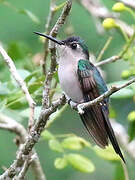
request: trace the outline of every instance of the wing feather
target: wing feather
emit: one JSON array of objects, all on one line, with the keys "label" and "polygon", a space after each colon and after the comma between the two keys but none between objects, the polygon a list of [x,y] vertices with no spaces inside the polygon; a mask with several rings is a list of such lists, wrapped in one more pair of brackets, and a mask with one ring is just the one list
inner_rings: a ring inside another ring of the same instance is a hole
[{"label": "wing feather", "polygon": [[[103,148],[108,145],[108,136],[105,128],[104,119],[102,112],[102,109],[100,104],[97,104],[95,105],[85,109],[85,113],[82,115],[80,115],[83,122],[88,131],[94,140],[99,146]],[[78,73],[79,79],[84,96],[85,103],[86,102],[92,100],[99,96],[99,94],[96,81],[95,81],[91,67],[88,66],[88,64],[84,65],[83,63],[83,67],[85,68],[78,67]]]},{"label": "wing feather", "polygon": [[[108,102],[108,98],[107,98],[95,105],[89,107],[84,110],[84,114],[80,115],[81,118],[87,130],[91,136],[98,145],[103,148],[108,145],[108,138],[109,138],[113,146],[115,151],[122,159],[125,162],[124,158],[122,154],[117,141],[113,130],[109,121],[108,115],[109,113]],[[107,88],[105,83],[96,67],[87,60],[80,60],[78,63],[78,77],[83,93],[85,102],[93,100],[99,96],[103,93],[107,91]]]}]

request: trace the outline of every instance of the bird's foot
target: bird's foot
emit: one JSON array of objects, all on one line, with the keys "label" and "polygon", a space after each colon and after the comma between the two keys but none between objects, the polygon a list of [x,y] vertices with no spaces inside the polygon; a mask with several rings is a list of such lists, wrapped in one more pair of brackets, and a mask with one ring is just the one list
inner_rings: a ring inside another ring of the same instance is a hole
[{"label": "bird's foot", "polygon": [[74,102],[70,99],[67,100],[69,101],[67,101],[71,108],[77,111],[77,107],[79,103]]},{"label": "bird's foot", "polygon": [[69,104],[71,108],[77,111],[78,111],[78,105],[81,103],[83,103],[83,101],[79,103],[77,103],[73,101],[71,101],[73,100],[64,93],[68,104]]}]

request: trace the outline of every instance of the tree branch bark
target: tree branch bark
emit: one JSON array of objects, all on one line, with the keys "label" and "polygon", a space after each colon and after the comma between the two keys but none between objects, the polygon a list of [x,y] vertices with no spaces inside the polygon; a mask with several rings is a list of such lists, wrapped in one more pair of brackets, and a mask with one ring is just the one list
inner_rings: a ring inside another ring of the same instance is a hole
[{"label": "tree branch bark", "polygon": [[[30,133],[29,133],[27,138],[25,142],[19,150],[17,154],[16,160],[13,163],[0,177],[0,180],[6,179],[7,178],[11,178],[11,179],[22,171],[23,172],[22,167],[23,169],[25,161],[28,157],[29,159],[29,155],[32,150],[34,146],[38,141],[43,130],[49,117],[52,113],[56,111],[56,110],[60,105],[64,105],[66,102],[65,96],[64,95],[56,101],[51,104],[48,105],[49,98],[49,94],[52,77],[55,67],[54,62],[51,63],[50,71],[47,76],[46,78],[44,91],[43,92],[43,98],[42,109],[39,118],[35,124],[31,129]],[[72,4],[73,3],[69,0],[67,0],[65,7],[63,9],[62,13],[59,18],[51,32],[52,34],[50,35],[55,36],[56,36],[58,32],[61,27],[65,22],[66,18],[69,14]],[[55,51],[53,51],[51,57],[53,58],[51,59],[56,59],[56,54],[53,53]]]},{"label": "tree branch bark", "polygon": [[117,86],[113,86],[107,91],[106,92],[95,99],[91,101],[84,103],[80,104],[77,106],[78,112],[79,114],[83,114],[85,112],[83,110],[86,108],[96,104],[102,101],[106,98],[110,96],[116,92],[130,85],[135,82],[135,78],[131,79],[133,80],[130,80],[126,83],[122,85],[115,87]]},{"label": "tree branch bark", "polygon": [[134,32],[130,38],[128,42],[124,47],[122,51],[121,51],[119,55],[115,56],[113,56],[107,59],[102,61],[95,64],[95,66],[99,66],[114,62],[116,62],[118,60],[122,59],[123,57],[127,52],[133,42],[135,38],[135,30]]},{"label": "tree branch bark", "polygon": [[[55,8],[56,4],[55,5],[55,0],[51,0],[50,3],[50,8],[48,17],[47,22],[45,26],[45,30],[47,35],[50,33],[50,29],[52,22],[55,12]],[[49,40],[47,39],[45,39],[44,48],[44,60],[42,65],[43,69],[43,73],[46,74],[47,71],[46,66],[46,62],[48,54],[49,50],[48,52],[48,48]]]},{"label": "tree branch bark", "polygon": [[[28,134],[25,128],[19,123],[11,118],[10,118],[7,116],[0,113],[0,129],[4,129],[16,134],[17,136],[18,134],[19,140],[19,146],[23,146],[21,145],[24,144],[27,139],[28,135]],[[35,150],[33,149],[32,153],[32,157],[34,154],[34,158],[32,158],[31,165],[33,172],[34,175],[36,180],[46,180],[45,176],[42,169],[38,156]],[[26,158],[27,163],[25,163],[25,165],[29,164],[28,158],[27,160]],[[25,166],[24,169],[26,168]]]},{"label": "tree branch bark", "polygon": [[13,77],[16,81],[19,86],[25,95],[30,108],[30,113],[29,124],[28,123],[29,130],[34,124],[34,111],[36,103],[35,103],[30,94],[27,87],[26,86],[25,82],[23,80],[20,75],[19,75],[15,66],[12,59],[11,59],[3,48],[1,44],[0,47],[0,52],[3,57],[4,60],[8,66],[11,73]]}]

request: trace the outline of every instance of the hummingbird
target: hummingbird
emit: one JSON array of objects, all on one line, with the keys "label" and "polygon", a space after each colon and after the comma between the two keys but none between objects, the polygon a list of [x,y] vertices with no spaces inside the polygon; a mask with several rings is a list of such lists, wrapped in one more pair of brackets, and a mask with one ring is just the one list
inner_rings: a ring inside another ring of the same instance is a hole
[{"label": "hummingbird", "polygon": [[[98,69],[90,62],[89,57],[89,53],[88,48],[84,41],[79,37],[73,36],[68,38],[64,40],[59,40],[51,36],[43,34],[39,32],[33,32],[37,34],[46,38],[47,38],[55,43],[58,55],[58,74],[59,80],[61,87],[65,93],[69,100],[69,101],[73,107],[78,104],[94,100],[96,98],[108,90],[106,84],[101,75]],[[114,133],[113,129],[109,120],[109,98],[105,98],[101,102],[89,107],[85,108],[83,114],[79,114],[81,119],[88,132],[97,145],[102,148],[106,148],[108,145],[110,140],[115,151],[119,155],[125,164],[125,161]]]}]

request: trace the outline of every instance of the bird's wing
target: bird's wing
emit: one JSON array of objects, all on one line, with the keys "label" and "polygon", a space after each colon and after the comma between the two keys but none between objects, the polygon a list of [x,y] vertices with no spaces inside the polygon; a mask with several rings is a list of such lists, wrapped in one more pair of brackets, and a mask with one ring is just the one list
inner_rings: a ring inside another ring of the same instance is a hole
[{"label": "bird's wing", "polygon": [[[80,115],[83,122],[88,131],[92,137],[99,146],[103,148],[108,145],[108,136],[117,154],[119,154],[123,160],[123,157],[120,149],[114,134],[114,132],[109,121],[108,114],[109,114],[108,105],[108,98],[107,98],[95,105],[89,107],[85,109],[85,113],[81,115]],[[79,60],[78,64],[78,68],[77,72],[84,98],[84,101],[87,102],[93,100],[108,90],[105,83],[96,67],[87,60]]]}]

